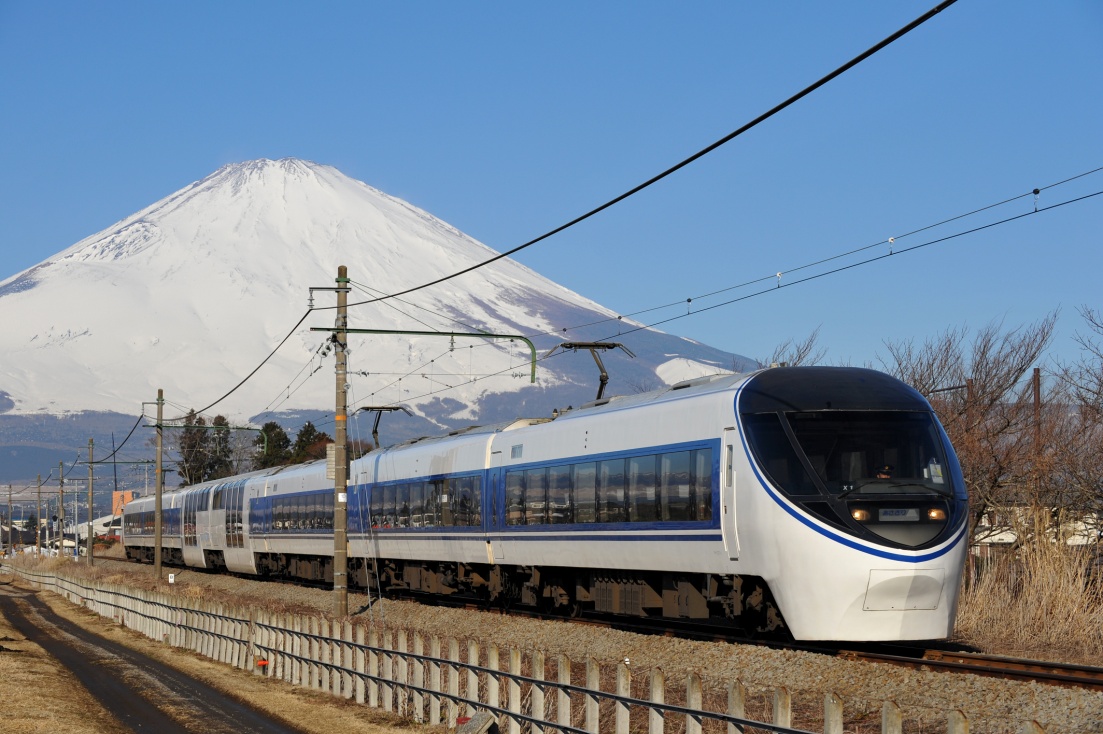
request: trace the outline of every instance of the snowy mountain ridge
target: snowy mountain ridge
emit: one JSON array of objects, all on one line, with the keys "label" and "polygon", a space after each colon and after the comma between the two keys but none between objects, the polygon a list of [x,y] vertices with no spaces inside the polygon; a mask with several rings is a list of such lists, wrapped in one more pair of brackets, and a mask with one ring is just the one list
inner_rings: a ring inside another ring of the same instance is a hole
[{"label": "snowy mountain ridge", "polygon": [[[416,286],[484,261],[497,253],[426,212],[329,167],[297,159],[251,161],[228,165],[22,272],[0,281],[0,396],[0,413],[23,415],[110,411],[136,415],[161,387],[174,406],[201,407],[221,395],[257,366],[307,310],[308,288],[333,286],[338,265],[347,265],[354,285],[350,303]],[[588,355],[542,362],[537,386],[527,384],[528,349],[510,341],[353,335],[349,341],[350,396],[354,403],[406,403],[437,426],[545,408],[591,393],[597,377]],[[505,258],[446,283],[389,301],[349,308],[350,327],[533,335],[542,351],[561,341],[607,338],[619,332],[616,313]],[[309,328],[333,326],[334,311],[314,310],[268,363],[214,410],[241,420],[286,411],[323,410],[333,403],[333,356],[320,356],[327,333]],[[612,378],[660,384],[749,361],[685,339],[646,329],[630,336],[638,360],[618,359]],[[315,309],[334,305],[331,291],[314,293]],[[570,327],[608,319],[612,321],[581,329]]]}]

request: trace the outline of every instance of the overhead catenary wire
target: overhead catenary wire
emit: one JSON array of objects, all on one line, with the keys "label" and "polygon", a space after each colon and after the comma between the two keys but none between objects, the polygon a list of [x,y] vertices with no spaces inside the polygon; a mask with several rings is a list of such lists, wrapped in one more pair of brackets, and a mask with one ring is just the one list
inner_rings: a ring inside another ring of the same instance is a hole
[{"label": "overhead catenary wire", "polygon": [[[658,182],[722,146],[768,119],[834,79],[920,26],[957,1],[945,0],[933,8],[868,49],[744,125],[644,182],[558,227],[487,260],[425,284],[365,301],[349,303],[347,308],[391,299],[430,287],[481,268],[545,240],[607,209]],[[336,306],[316,308],[312,306],[260,364],[227,392],[198,412],[204,412],[217,405],[235,392],[269,361],[305,320],[313,310],[333,310]]]},{"label": "overhead catenary wire", "polygon": [[[827,271],[758,291],[719,303],[692,310],[686,313],[659,320],[620,332],[621,336],[697,315],[701,313],[761,296],[774,293],[825,277],[900,255],[906,254],[968,235],[1097,197],[1103,195],[1103,189],[1088,194],[991,222],[965,230],[879,255]],[[428,396],[435,393],[424,393],[405,398],[409,403]],[[539,357],[540,362],[562,356],[566,352],[557,352],[551,355]],[[474,384],[475,380],[470,380],[453,386],[451,390]],[[504,376],[511,371],[513,367],[506,367],[492,376]],[[601,338],[613,338],[613,333]]]},{"label": "overhead catenary wire", "polygon": [[805,97],[926,22],[957,1],[945,0],[938,5],[868,49],[744,125],[651,178],[579,216],[518,246],[471,266],[429,282],[400,291],[366,301],[348,303],[348,307],[374,303],[398,297],[442,283],[491,264],[547,239],[576,225],[653,185],[717,149]]},{"label": "overhead catenary wire", "polygon": [[[725,292],[773,279],[776,274],[771,274],[696,296],[630,312],[618,316],[527,335],[529,338],[607,323],[671,307]],[[1026,197],[1038,192],[1054,188],[1102,171],[1103,165],[1000,201],[980,207],[898,235],[893,238],[899,240]],[[204,412],[231,395],[260,370],[294,333],[312,312],[318,310],[327,310],[333,307],[310,307],[287,334],[257,366],[228,392],[199,412]],[[888,240],[883,239],[875,243],[857,248],[810,263],[777,271],[791,273],[887,244]],[[657,323],[665,323],[674,319],[668,319]],[[171,422],[182,417],[164,421]]]}]

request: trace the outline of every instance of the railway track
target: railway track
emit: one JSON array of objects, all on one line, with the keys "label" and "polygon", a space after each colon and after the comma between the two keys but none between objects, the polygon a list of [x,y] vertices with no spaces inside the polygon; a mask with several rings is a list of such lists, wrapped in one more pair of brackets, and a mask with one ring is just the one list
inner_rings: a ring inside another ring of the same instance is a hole
[{"label": "railway track", "polygon": [[973,653],[925,650],[921,656],[891,655],[873,652],[842,650],[837,655],[844,659],[890,664],[917,669],[971,674],[1020,681],[1094,690],[1103,690],[1103,668],[1014,658],[1010,657]]}]

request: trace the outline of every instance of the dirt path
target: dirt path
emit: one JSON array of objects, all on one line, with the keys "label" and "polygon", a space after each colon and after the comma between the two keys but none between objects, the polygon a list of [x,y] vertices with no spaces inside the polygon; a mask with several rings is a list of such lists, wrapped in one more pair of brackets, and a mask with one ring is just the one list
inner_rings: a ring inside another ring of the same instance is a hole
[{"label": "dirt path", "polygon": [[300,730],[242,704],[218,690],[137,651],[90,632],[58,616],[34,594],[5,585],[0,590],[0,611],[14,630],[46,651],[71,673],[98,702],[115,717],[114,721],[97,721],[97,728],[105,732],[155,732],[167,734],[198,732],[262,734],[267,732],[301,734]]}]

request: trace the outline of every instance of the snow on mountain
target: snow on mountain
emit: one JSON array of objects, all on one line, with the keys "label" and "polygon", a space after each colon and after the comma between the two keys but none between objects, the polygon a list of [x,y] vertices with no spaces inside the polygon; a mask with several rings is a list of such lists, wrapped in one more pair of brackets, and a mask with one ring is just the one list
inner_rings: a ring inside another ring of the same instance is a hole
[{"label": "snow on mountain", "polygon": [[[306,312],[309,287],[333,287],[338,265],[346,265],[354,286],[349,303],[418,285],[488,259],[496,252],[419,209],[326,166],[295,159],[251,161],[227,166],[0,284],[0,412],[27,414],[114,411],[133,415],[163,387],[167,401],[178,406],[203,407],[228,391],[259,364]],[[349,339],[352,404],[406,402],[437,423],[486,417],[494,399],[511,396],[516,405],[553,403],[569,391],[588,394],[597,377],[588,355],[562,356],[541,364],[539,385],[528,385],[528,349],[520,342],[462,339],[353,335]],[[350,307],[349,326],[357,328],[536,334],[541,351],[567,336],[575,341],[617,336],[616,314],[507,258],[446,283],[387,302]],[[334,310],[314,310],[263,368],[214,410],[239,419],[279,411],[322,410],[333,404],[333,356],[319,354],[328,333],[308,329],[333,326]],[[656,378],[655,366],[678,359],[730,368],[733,356],[684,339],[645,329],[623,339],[640,358],[625,361],[621,373],[636,381]],[[334,292],[314,292],[315,309],[335,305]],[[563,328],[612,318],[611,322],[563,333]],[[670,364],[656,377],[666,379],[672,371]]]}]

